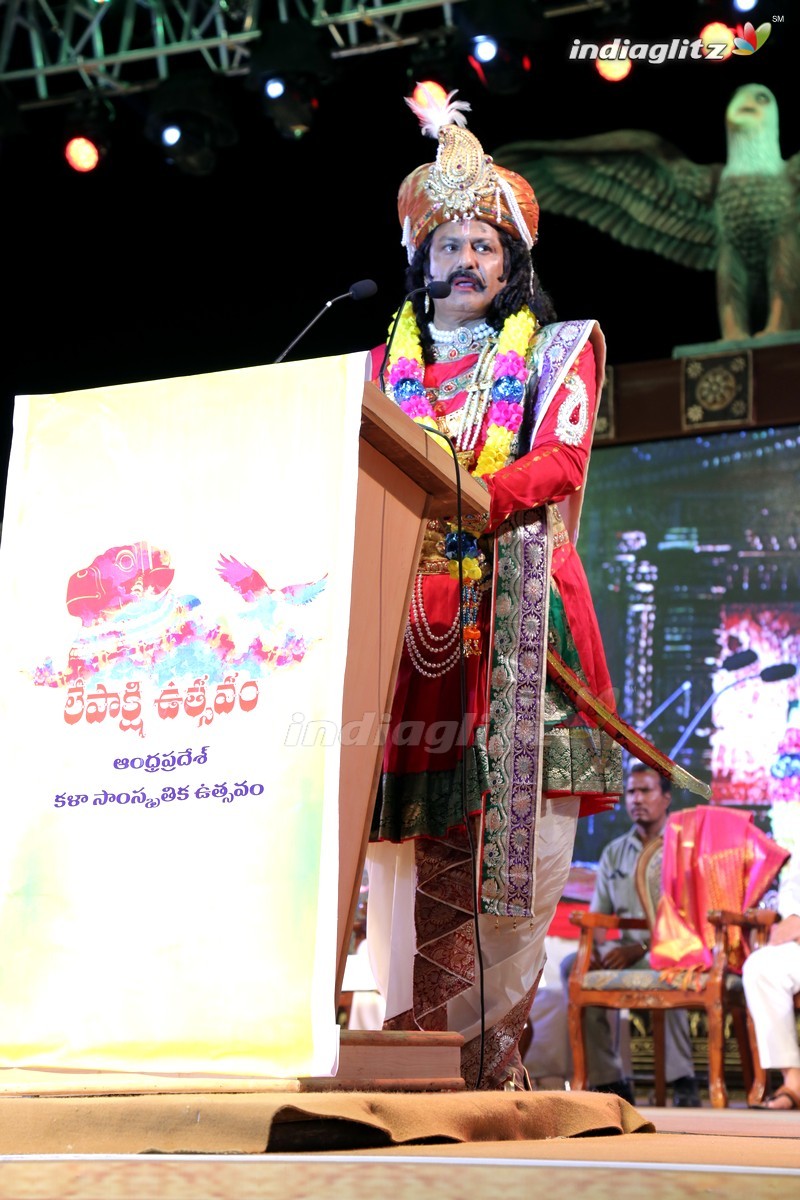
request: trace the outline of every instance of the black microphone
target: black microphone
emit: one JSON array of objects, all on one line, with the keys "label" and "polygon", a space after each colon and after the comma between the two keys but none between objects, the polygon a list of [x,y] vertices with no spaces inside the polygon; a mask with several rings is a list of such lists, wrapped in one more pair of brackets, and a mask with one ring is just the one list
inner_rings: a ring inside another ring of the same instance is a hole
[{"label": "black microphone", "polygon": [[376,283],[369,278],[355,282],[346,292],[327,301],[323,307],[316,315],[301,331],[275,361],[273,365],[282,362],[286,356],[329,308],[338,301],[347,297],[357,300],[365,299],[375,295],[378,289]]},{"label": "black microphone", "polygon": [[785,663],[776,664],[765,667],[760,673],[760,678],[766,682],[772,682],[784,680],[794,677],[797,673],[797,667],[795,663],[783,662]]},{"label": "black microphone", "polygon": [[427,285],[413,289],[405,296],[402,304],[393,322],[385,350],[379,373],[379,382],[381,391],[385,392],[385,384],[384,375],[399,318],[406,304],[414,295],[427,291],[431,299],[443,299],[450,295],[453,286],[448,282],[433,280]]}]

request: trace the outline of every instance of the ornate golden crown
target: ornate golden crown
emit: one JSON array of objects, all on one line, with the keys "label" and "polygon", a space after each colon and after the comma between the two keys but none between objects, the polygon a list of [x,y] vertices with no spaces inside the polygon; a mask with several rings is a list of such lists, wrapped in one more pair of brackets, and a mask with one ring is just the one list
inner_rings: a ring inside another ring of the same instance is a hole
[{"label": "ornate golden crown", "polygon": [[539,208],[532,187],[524,178],[494,163],[475,136],[467,129],[464,113],[471,107],[466,102],[454,100],[452,91],[443,101],[420,84],[424,102],[406,99],[420,121],[423,133],[438,138],[436,162],[418,167],[402,182],[398,197],[398,210],[409,260],[432,228],[439,224],[454,220],[481,219],[504,228],[531,247],[536,240]]}]

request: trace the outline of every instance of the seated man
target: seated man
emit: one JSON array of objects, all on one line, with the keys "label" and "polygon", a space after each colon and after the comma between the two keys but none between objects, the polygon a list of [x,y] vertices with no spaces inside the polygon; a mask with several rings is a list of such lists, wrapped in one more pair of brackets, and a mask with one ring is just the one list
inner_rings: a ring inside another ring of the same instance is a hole
[{"label": "seated man", "polygon": [[800,1110],[800,1059],[794,1003],[794,996],[800,989],[800,848],[795,844],[794,852],[783,870],[779,885],[778,908],[782,918],[771,927],[768,944],[749,956],[743,966],[743,983],[748,1007],[754,1024],[760,1060],[764,1068],[781,1070],[784,1082],[760,1107],[770,1110]]},{"label": "seated man", "polygon": [[[644,845],[663,834],[671,798],[669,781],[647,766],[637,763],[630,768],[625,791],[626,809],[633,823],[629,832],[611,841],[601,853],[590,911],[626,917],[644,917],[644,913],[635,887],[635,869]],[[619,1013],[615,1010],[590,1006],[584,1013],[588,1083],[592,1090],[616,1093],[633,1104],[632,1082],[624,1078],[619,1049]],[[697,1107],[701,1104],[695,1079],[687,1011],[678,1009],[665,1012],[665,1071],[667,1082],[672,1084],[674,1105],[684,1107]],[[603,932],[598,931],[591,969],[649,969],[647,931],[623,930],[619,941],[603,941]],[[565,999],[568,995],[568,979],[576,956],[572,953],[561,962]]]}]

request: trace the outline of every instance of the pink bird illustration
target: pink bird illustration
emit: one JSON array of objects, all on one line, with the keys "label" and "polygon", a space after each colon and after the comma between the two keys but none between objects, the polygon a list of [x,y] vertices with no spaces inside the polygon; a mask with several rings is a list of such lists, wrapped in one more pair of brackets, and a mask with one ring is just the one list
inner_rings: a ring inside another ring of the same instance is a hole
[{"label": "pink bird illustration", "polygon": [[327,573],[317,580],[305,583],[291,584],[279,589],[273,589],[257,571],[234,557],[220,554],[217,570],[222,579],[237,591],[247,603],[261,603],[271,600],[273,604],[281,600],[292,605],[304,605],[315,599],[326,587]]}]

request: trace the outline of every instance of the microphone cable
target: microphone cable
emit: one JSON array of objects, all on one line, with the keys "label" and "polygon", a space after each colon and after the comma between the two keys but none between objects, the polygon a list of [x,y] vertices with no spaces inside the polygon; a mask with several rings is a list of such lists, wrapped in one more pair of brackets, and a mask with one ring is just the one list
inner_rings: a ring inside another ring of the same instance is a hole
[{"label": "microphone cable", "polygon": [[482,1081],[484,1066],[486,1028],[484,965],[478,918],[479,914],[478,863],[477,850],[468,808],[468,782],[466,732],[467,708],[466,657],[464,651],[464,623],[462,528],[463,516],[462,505],[461,470],[455,445],[451,437],[435,427],[417,422],[423,430],[444,440],[448,445],[454,461],[456,488],[456,515],[459,542],[458,565],[459,657],[461,724],[464,740],[460,764],[462,814],[470,850],[475,957],[479,986],[480,1033],[478,1071],[473,1090],[478,1090]]}]

